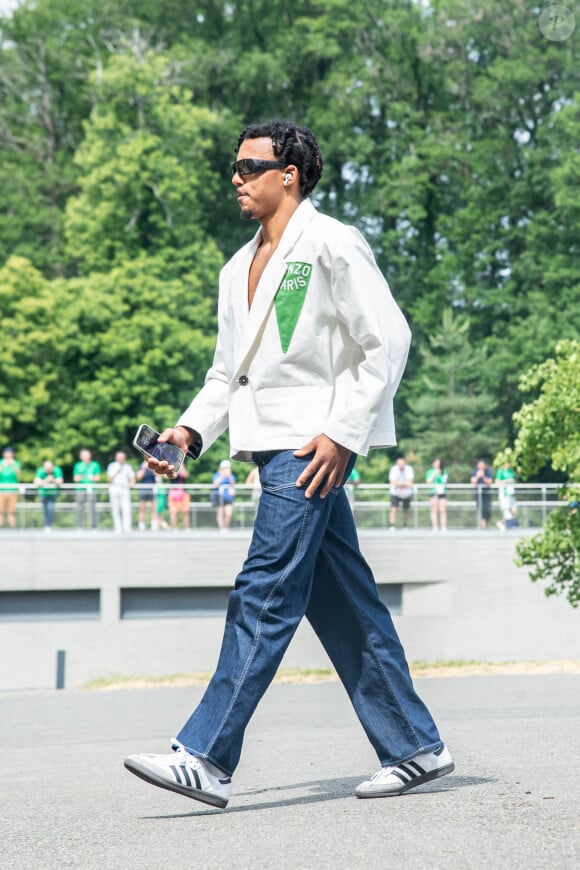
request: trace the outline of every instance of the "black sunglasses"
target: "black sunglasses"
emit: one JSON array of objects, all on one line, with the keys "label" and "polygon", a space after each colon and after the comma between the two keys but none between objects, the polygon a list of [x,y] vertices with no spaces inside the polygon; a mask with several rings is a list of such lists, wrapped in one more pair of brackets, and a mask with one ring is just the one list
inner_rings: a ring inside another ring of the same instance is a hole
[{"label": "black sunglasses", "polygon": [[232,164],[232,174],[237,174],[242,176],[277,168],[284,169],[287,164],[279,161],[247,158],[238,160]]}]

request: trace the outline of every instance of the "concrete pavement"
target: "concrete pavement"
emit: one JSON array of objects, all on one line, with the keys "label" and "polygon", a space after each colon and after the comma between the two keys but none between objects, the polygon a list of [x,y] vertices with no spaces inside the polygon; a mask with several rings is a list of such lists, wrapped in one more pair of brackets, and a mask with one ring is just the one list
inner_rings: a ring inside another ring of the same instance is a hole
[{"label": "concrete pavement", "polygon": [[251,723],[230,806],[223,812],[148,785],[125,771],[121,761],[130,752],[167,750],[168,743],[203,690],[174,688],[97,692],[75,691],[0,694],[0,867],[15,870],[59,870],[63,868],[164,870],[168,868],[303,870],[347,870],[354,868],[467,868],[572,870],[579,866],[580,810],[579,791],[580,675],[554,676],[491,676],[418,679],[416,685],[433,712],[456,761],[456,773],[397,798],[361,801],[352,796],[353,787],[378,766],[340,684],[272,685]]}]

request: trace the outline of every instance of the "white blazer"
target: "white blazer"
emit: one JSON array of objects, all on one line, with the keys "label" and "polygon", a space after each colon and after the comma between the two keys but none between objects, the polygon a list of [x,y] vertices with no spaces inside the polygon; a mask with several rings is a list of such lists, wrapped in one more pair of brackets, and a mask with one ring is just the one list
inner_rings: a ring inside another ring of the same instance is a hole
[{"label": "white blazer", "polygon": [[206,376],[204,385],[177,423],[200,432],[204,451],[229,427],[231,458],[250,461],[252,452],[299,448],[321,432],[357,454],[366,455],[370,448],[392,446],[396,441],[392,400],[405,368],[410,342],[410,330],[385,281],[363,236],[355,229],[318,213],[308,199],[298,206],[261,277],[250,311],[248,307],[248,271],[260,241],[261,230],[225,264],[220,275],[218,311],[218,339],[213,363]]}]

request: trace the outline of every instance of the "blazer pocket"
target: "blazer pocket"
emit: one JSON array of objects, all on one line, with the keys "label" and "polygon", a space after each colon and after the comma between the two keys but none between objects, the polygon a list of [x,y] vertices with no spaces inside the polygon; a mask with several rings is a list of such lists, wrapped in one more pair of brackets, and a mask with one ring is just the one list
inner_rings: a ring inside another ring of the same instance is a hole
[{"label": "blazer pocket", "polygon": [[302,385],[293,387],[258,389],[256,393],[257,408],[261,423],[268,427],[270,434],[274,435],[292,432],[298,436],[319,434],[323,429],[331,411],[334,389],[330,386],[307,386]]}]

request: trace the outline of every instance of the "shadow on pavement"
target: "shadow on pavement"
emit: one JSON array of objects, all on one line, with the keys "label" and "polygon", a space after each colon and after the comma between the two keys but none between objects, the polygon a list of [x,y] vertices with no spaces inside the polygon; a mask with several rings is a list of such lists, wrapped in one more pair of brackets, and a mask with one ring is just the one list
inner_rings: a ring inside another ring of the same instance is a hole
[{"label": "shadow on pavement", "polygon": [[[234,800],[264,794],[269,794],[294,790],[309,791],[314,793],[278,800],[266,801],[236,806],[230,806],[223,810],[213,808],[201,809],[196,811],[166,815],[142,816],[143,820],[164,820],[211,815],[219,815],[304,805],[348,798],[353,799],[354,788],[366,777],[364,775],[357,777],[329,779],[268,788],[253,789],[234,794]],[[401,798],[414,797],[441,792],[448,792],[456,789],[486,784],[495,781],[492,777],[450,775],[439,780],[418,787],[400,796]]]}]

